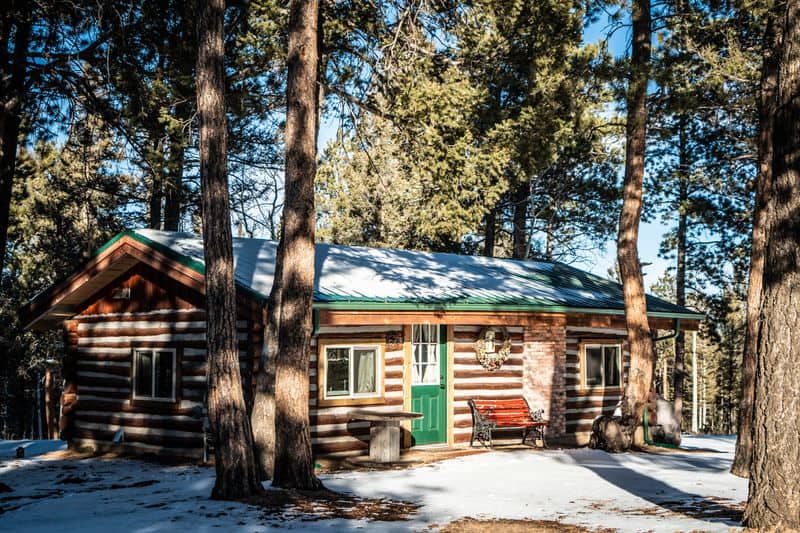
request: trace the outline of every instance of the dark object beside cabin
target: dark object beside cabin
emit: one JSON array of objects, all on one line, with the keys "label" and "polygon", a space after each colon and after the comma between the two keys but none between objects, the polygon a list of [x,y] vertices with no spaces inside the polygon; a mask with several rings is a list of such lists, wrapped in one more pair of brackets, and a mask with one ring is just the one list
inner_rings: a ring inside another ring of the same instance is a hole
[{"label": "dark object beside cabin", "polygon": [[476,439],[485,446],[492,447],[492,430],[497,429],[523,429],[522,443],[524,444],[529,436],[534,436],[534,442],[537,437],[542,440],[542,444],[546,447],[545,432],[549,422],[543,419],[544,409],[531,411],[524,397],[509,399],[493,400],[470,399],[468,403],[472,411],[473,423],[473,429],[470,444],[471,448]]}]

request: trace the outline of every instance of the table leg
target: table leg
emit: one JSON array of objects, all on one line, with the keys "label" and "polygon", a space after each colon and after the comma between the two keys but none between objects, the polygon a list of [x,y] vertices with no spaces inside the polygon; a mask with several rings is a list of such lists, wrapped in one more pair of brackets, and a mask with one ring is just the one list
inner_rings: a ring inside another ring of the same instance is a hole
[{"label": "table leg", "polygon": [[392,423],[372,422],[370,429],[370,441],[369,452],[371,461],[383,463],[399,461],[400,453],[400,427],[398,423]]}]

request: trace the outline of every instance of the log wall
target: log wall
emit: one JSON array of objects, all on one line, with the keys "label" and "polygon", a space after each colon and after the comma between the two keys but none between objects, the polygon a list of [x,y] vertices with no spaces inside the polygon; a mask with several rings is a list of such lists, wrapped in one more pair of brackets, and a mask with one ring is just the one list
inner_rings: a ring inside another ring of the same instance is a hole
[{"label": "log wall", "polygon": [[[207,369],[206,317],[203,296],[143,264],[139,264],[94,296],[67,325],[68,358],[74,394],[62,407],[68,427],[64,428],[73,448],[88,446],[100,449],[112,448],[112,441],[119,430],[123,432],[123,451],[199,457],[202,453]],[[174,348],[176,358],[175,401],[132,399],[132,371],[133,351],[138,348]],[[250,318],[250,306],[240,301],[237,325],[241,364],[247,392],[251,369],[261,342],[261,331]],[[131,298],[114,298],[114,292],[120,288],[129,288]]]},{"label": "log wall", "polygon": [[[403,328],[395,326],[372,326],[332,327],[322,326],[312,341],[312,350],[310,368],[309,408],[312,444],[315,453],[345,455],[366,453],[368,449],[369,435],[369,422],[350,420],[348,413],[357,407],[353,405],[331,406],[320,406],[318,384],[318,347],[321,342],[334,342],[343,344],[365,342],[373,343],[379,339],[383,339],[383,360],[384,396],[382,402],[365,406],[358,406],[373,410],[390,412],[403,410],[403,389],[404,369]],[[387,344],[385,340],[390,340],[392,344]]]},{"label": "log wall", "polygon": [[[507,327],[512,343],[511,354],[499,370],[489,371],[480,364],[474,350],[474,344],[478,339],[484,326],[458,325],[453,328],[454,365],[453,372],[453,443],[469,443],[472,431],[472,419],[471,410],[468,404],[468,399],[499,399],[523,396],[524,353],[525,349],[523,341],[523,327]],[[493,434],[499,442],[509,438],[519,439],[520,432],[498,431]]]},{"label": "log wall", "polygon": [[622,345],[623,385],[627,382],[627,375],[630,364],[630,356],[624,325],[620,324],[621,327],[568,326],[566,330],[566,370],[565,374],[566,402],[566,431],[580,445],[588,443],[593,420],[603,414],[611,414],[622,397],[623,388],[587,389],[581,385],[582,370],[581,366],[580,345],[582,341],[604,340],[618,342]]}]

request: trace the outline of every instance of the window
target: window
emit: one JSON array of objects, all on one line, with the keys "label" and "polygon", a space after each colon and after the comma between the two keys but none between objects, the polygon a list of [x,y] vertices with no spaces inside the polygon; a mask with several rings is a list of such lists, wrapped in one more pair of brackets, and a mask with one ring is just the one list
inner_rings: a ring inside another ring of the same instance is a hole
[{"label": "window", "polygon": [[583,353],[584,385],[588,388],[611,387],[621,387],[621,345],[617,344],[587,344],[583,344]]},{"label": "window", "polygon": [[175,401],[175,371],[176,361],[175,350],[167,350],[135,349],[133,360],[133,399]]},{"label": "window", "polygon": [[424,325],[412,325],[412,385],[435,384],[440,384],[439,357],[439,325],[424,324]]},{"label": "window", "polygon": [[363,344],[346,345],[338,344],[336,345],[323,345],[321,352],[323,358],[321,366],[322,379],[320,385],[323,392],[321,400],[352,400],[381,398],[382,394],[381,385],[381,345]]}]

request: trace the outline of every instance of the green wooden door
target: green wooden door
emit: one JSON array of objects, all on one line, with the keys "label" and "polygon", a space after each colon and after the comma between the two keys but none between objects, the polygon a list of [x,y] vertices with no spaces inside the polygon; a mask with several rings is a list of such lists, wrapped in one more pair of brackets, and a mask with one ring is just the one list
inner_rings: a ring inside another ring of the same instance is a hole
[{"label": "green wooden door", "polygon": [[447,326],[431,325],[414,325],[412,329],[412,382],[411,403],[413,411],[423,413],[423,418],[412,421],[412,445],[442,443],[447,441]]}]

